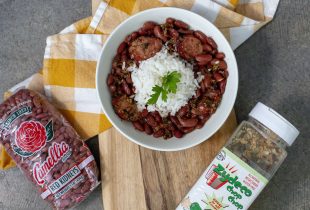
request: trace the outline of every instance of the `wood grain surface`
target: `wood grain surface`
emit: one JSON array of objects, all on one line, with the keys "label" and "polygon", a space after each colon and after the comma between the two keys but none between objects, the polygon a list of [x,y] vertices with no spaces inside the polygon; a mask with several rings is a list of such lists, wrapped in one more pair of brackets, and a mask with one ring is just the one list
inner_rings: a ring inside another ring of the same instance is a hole
[{"label": "wood grain surface", "polygon": [[147,149],[137,145],[128,140],[119,133],[116,129],[113,128],[99,135],[100,154],[102,181],[103,201],[105,210],[123,210],[127,209],[152,210],[171,210],[175,208],[200,176],[232,133],[236,126],[236,119],[233,111],[228,119],[219,131],[208,140],[201,144],[193,148],[176,152],[160,152]]}]

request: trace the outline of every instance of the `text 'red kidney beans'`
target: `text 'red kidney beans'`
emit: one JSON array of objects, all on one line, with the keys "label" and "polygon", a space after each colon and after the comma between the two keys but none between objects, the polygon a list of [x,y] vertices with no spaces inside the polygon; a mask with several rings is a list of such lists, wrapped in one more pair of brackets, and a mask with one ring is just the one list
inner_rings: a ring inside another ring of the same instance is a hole
[{"label": "text 'red kidney beans'", "polygon": [[8,153],[27,177],[31,181],[35,184],[42,198],[50,202],[55,209],[65,209],[76,205],[85,199],[99,184],[98,177],[98,170],[93,156],[88,148],[74,129],[64,118],[47,100],[37,93],[31,90],[23,89],[13,95],[0,105],[0,142],[5,148]]}]

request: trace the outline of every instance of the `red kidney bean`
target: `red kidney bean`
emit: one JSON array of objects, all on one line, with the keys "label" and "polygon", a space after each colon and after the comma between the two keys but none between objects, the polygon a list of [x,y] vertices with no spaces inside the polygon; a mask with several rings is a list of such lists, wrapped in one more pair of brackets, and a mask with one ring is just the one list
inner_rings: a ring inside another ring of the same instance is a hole
[{"label": "red kidney bean", "polygon": [[215,56],[216,58],[221,60],[225,58],[225,54],[222,52],[218,52]]},{"label": "red kidney bean", "polygon": [[192,127],[197,126],[195,125],[199,122],[198,121],[196,118],[185,119],[178,117],[178,119],[182,127]]},{"label": "red kidney bean", "polygon": [[221,94],[223,94],[225,92],[226,84],[227,81],[226,80],[222,80],[219,84]]},{"label": "red kidney bean", "polygon": [[159,38],[165,42],[167,41],[167,37],[165,36],[161,27],[157,25],[157,26],[154,27],[154,35]]},{"label": "red kidney bean", "polygon": [[39,114],[35,117],[38,119],[42,119],[48,116],[47,115],[46,113],[42,113],[40,114]]},{"label": "red kidney bean", "polygon": [[182,130],[184,133],[188,133],[192,132],[195,128],[196,127],[184,127],[186,128],[182,128]]},{"label": "red kidney bean", "polygon": [[112,85],[114,81],[113,75],[111,73],[110,75],[109,73],[107,82],[108,86]]},{"label": "red kidney bean", "polygon": [[211,87],[212,83],[211,78],[209,75],[205,75],[203,82],[205,87],[207,88]]},{"label": "red kidney bean", "polygon": [[138,130],[143,132],[144,130],[144,126],[138,121],[134,121],[136,122],[132,122],[133,126]]},{"label": "red kidney bean", "polygon": [[199,39],[204,45],[207,41],[206,42],[207,37],[203,32],[199,31],[194,31],[193,35]]},{"label": "red kidney bean", "polygon": [[84,184],[86,185],[83,185],[80,192],[83,194],[84,193],[88,191],[89,191],[90,187],[89,184]]},{"label": "red kidney bean", "polygon": [[156,121],[156,122],[161,123],[162,122],[162,118],[159,113],[159,112],[156,111],[152,113]]},{"label": "red kidney bean", "polygon": [[174,25],[178,27],[179,28],[185,29],[189,29],[189,25],[184,22],[180,20],[175,20],[174,23]]},{"label": "red kidney bean", "polygon": [[[65,163],[62,167],[60,171],[61,174],[64,174],[69,168],[69,164]],[[45,158],[44,157],[44,159],[45,159]]]},{"label": "red kidney bean", "polygon": [[147,34],[147,31],[142,28],[141,27],[138,31],[138,34],[143,36]]},{"label": "red kidney bean", "polygon": [[204,115],[199,115],[198,117],[200,121],[207,121],[210,117],[210,115],[208,114],[202,114]]},{"label": "red kidney bean", "polygon": [[123,65],[123,62],[126,62],[128,58],[127,56],[127,52],[125,51],[123,51],[121,55],[121,60]]},{"label": "red kidney bean", "polygon": [[120,88],[119,88],[117,89],[116,90],[116,94],[121,95],[125,92]]},{"label": "red kidney bean", "polygon": [[152,30],[156,27],[154,26],[158,26],[156,25],[158,24],[152,21],[148,21],[144,23],[142,28],[144,29],[142,30],[148,31]]},{"label": "red kidney bean", "polygon": [[153,132],[152,128],[146,123],[144,125],[144,129],[146,134],[151,135]]},{"label": "red kidney bean", "polygon": [[215,74],[213,75],[216,81],[219,82],[225,79],[224,78],[222,75],[222,74],[215,72],[217,73],[213,73]]},{"label": "red kidney bean", "polygon": [[214,38],[208,37],[206,37],[206,40],[209,45],[214,49],[217,49],[217,45],[213,39]]},{"label": "red kidney bean", "polygon": [[152,115],[148,115],[146,118],[146,121],[150,126],[155,127],[157,126],[157,122],[156,121]]},{"label": "red kidney bean", "polygon": [[166,19],[166,23],[170,24],[174,24],[175,19],[170,17]]},{"label": "red kidney bean", "polygon": [[177,31],[182,34],[188,35],[192,35],[193,34],[193,30],[182,29],[178,29]]},{"label": "red kidney bean", "polygon": [[131,36],[131,40],[132,40],[136,39],[139,35],[140,34],[136,31],[132,33]]},{"label": "red kidney bean", "polygon": [[38,108],[36,112],[38,114],[42,113],[42,109],[40,108]]},{"label": "red kidney bean", "polygon": [[145,118],[146,117],[148,116],[148,110],[147,109],[143,109],[143,111],[141,113],[141,117]]},{"label": "red kidney bean", "polygon": [[213,50],[211,46],[208,44],[204,44],[203,46],[203,50],[207,52],[211,52]]},{"label": "red kidney bean", "polygon": [[209,54],[201,54],[196,56],[195,57],[195,58],[199,65],[205,65],[209,63],[212,59],[212,56]]},{"label": "red kidney bean", "polygon": [[215,56],[218,52],[218,50],[217,49],[213,49],[210,53],[210,54]]},{"label": "red kidney bean", "polygon": [[222,59],[219,63],[219,69],[223,70],[227,69],[227,63],[223,60]]},{"label": "red kidney bean", "polygon": [[206,122],[206,120],[199,120],[198,124],[196,125],[195,129],[201,129],[204,125]]},{"label": "red kidney bean", "polygon": [[202,91],[200,92],[205,93],[206,89],[206,88],[203,81],[201,83],[200,81],[200,85],[199,83],[201,90]]},{"label": "red kidney bean", "polygon": [[202,95],[200,89],[196,89],[195,94],[196,99],[197,98],[201,96]]},{"label": "red kidney bean", "polygon": [[119,55],[116,55],[112,62],[112,69],[114,69],[118,67],[119,63],[119,57],[120,59]]},{"label": "red kidney bean", "polygon": [[[34,106],[38,108],[41,107],[41,101],[39,97],[38,96],[34,96],[36,97],[33,97],[33,102]],[[15,103],[12,104],[11,102],[10,104],[13,108],[15,105]]]},{"label": "red kidney bean", "polygon": [[130,43],[132,40],[131,34],[127,35],[124,41],[128,44],[130,44]]},{"label": "red kidney bean", "polygon": [[119,100],[118,98],[113,98],[112,101],[112,105],[115,106],[118,104]]},{"label": "red kidney bean", "polygon": [[129,84],[132,84],[133,83],[130,73],[126,78],[126,82]]},{"label": "red kidney bean", "polygon": [[213,65],[219,65],[220,61],[219,59],[215,58],[211,60],[210,64]]},{"label": "red kidney bean", "polygon": [[177,40],[179,36],[179,32],[176,30],[172,28],[169,29],[169,34],[173,39]]},{"label": "red kidney bean", "polygon": [[62,209],[64,209],[69,206],[71,202],[70,199],[65,199],[66,200],[62,200],[60,203],[59,207]]},{"label": "red kidney bean", "polygon": [[223,73],[224,77],[227,78],[228,78],[229,74],[229,73],[226,68]]},{"label": "red kidney bean", "polygon": [[119,46],[117,50],[117,53],[120,54],[126,49],[127,45],[127,43],[126,42],[122,42]]},{"label": "red kidney bean", "polygon": [[184,106],[182,107],[181,107],[179,111],[178,110],[177,114],[179,117],[183,117],[185,115],[187,115],[185,114],[189,111],[189,107],[188,106]]},{"label": "red kidney bean", "polygon": [[184,134],[183,132],[179,130],[175,130],[174,132],[173,130],[173,135],[177,138],[182,138]]},{"label": "red kidney bean", "polygon": [[153,133],[153,135],[156,139],[157,138],[163,137],[165,133],[163,129],[160,129],[156,131]]},{"label": "red kidney bean", "polygon": [[122,84],[123,89],[127,95],[131,95],[131,90],[125,80],[124,81],[123,79]]},{"label": "red kidney bean", "polygon": [[123,75],[122,69],[120,68],[116,68],[115,70],[115,74],[122,77]]},{"label": "red kidney bean", "polygon": [[178,128],[178,126],[182,126],[181,125],[178,119],[176,118],[178,117],[172,116],[169,117],[173,124],[174,123]]},{"label": "red kidney bean", "polygon": [[154,35],[154,30],[149,30],[148,32],[147,30],[147,35],[150,36]]},{"label": "red kidney bean", "polygon": [[132,33],[126,37],[125,42],[128,44],[134,40],[139,36],[139,33],[136,31]]}]

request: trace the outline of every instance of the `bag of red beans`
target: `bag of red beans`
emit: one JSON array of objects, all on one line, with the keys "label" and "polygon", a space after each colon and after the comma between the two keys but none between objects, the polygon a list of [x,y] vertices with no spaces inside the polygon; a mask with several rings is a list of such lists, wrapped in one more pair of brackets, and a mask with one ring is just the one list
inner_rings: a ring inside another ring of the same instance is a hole
[{"label": "bag of red beans", "polygon": [[82,201],[99,185],[98,176],[99,172],[93,156],[88,148],[74,129],[54,107],[41,95],[31,90],[23,89],[13,95],[0,105],[0,142],[5,148],[7,152],[30,181],[34,183],[40,193],[42,198],[50,202],[55,209],[65,209],[76,205]]}]

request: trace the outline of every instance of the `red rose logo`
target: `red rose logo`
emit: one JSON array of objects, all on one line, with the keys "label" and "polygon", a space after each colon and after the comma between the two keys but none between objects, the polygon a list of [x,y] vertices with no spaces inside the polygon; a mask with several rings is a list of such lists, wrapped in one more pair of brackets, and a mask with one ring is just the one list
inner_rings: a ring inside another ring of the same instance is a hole
[{"label": "red rose logo", "polygon": [[18,130],[16,132],[15,141],[17,146],[24,151],[33,153],[41,149],[46,144],[46,140],[47,140],[45,127],[40,123],[38,122],[29,121],[27,122],[23,122],[20,126]]}]

